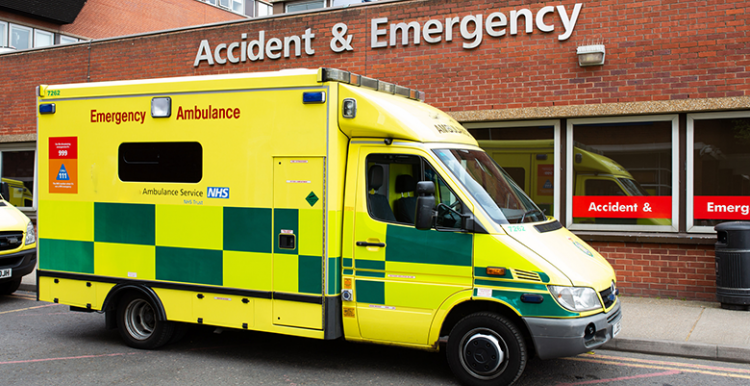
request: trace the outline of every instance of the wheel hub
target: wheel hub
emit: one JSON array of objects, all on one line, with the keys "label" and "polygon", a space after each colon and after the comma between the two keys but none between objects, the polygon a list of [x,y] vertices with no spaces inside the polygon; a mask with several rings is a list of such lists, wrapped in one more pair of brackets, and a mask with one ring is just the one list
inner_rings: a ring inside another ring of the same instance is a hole
[{"label": "wheel hub", "polygon": [[125,312],[125,321],[126,327],[130,335],[135,339],[140,340],[144,340],[150,337],[154,330],[156,322],[154,311],[148,302],[141,299],[136,299],[129,304]]},{"label": "wheel hub", "polygon": [[463,349],[463,354],[466,365],[472,370],[478,374],[485,375],[490,374],[498,369],[503,361],[505,356],[496,337],[489,335],[479,333],[472,336],[466,342]]}]

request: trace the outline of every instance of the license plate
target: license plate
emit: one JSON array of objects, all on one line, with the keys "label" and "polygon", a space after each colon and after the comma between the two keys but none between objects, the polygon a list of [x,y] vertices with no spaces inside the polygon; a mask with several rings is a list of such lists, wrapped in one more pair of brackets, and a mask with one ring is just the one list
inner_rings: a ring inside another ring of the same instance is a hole
[{"label": "license plate", "polygon": [[0,278],[8,278],[12,276],[12,270],[11,268],[7,268],[5,269],[0,269]]},{"label": "license plate", "polygon": [[613,327],[613,338],[617,336],[621,331],[621,322],[617,322]]}]

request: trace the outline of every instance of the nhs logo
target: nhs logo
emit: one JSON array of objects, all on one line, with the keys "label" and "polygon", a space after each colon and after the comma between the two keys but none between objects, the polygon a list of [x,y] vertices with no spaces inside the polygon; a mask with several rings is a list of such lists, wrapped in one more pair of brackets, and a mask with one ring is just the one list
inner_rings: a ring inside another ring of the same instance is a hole
[{"label": "nhs logo", "polygon": [[229,194],[230,188],[226,187],[208,187],[207,190],[207,197],[210,198],[216,198],[227,199],[229,198]]}]

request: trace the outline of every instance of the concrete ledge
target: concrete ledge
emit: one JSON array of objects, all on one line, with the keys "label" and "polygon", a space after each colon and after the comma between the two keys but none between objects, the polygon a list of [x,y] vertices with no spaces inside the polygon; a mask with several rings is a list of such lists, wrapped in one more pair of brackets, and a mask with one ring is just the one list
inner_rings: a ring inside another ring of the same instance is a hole
[{"label": "concrete ledge", "polygon": [[745,363],[750,363],[750,348],[726,346],[721,346],[710,344],[681,342],[677,342],[661,340],[651,340],[619,338],[611,341],[600,347],[608,350],[635,352],[650,354],[669,355],[683,357],[727,361]]}]

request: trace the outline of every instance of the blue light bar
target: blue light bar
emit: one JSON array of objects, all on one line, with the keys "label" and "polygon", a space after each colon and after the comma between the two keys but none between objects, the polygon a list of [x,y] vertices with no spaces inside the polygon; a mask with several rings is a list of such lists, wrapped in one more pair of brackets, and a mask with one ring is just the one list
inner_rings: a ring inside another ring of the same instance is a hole
[{"label": "blue light bar", "polygon": [[326,97],[325,92],[304,92],[303,95],[303,103],[307,104],[310,103],[324,103],[326,99]]},{"label": "blue light bar", "polygon": [[42,114],[54,114],[56,111],[56,107],[54,103],[50,103],[48,104],[41,104],[39,107],[39,113]]}]

